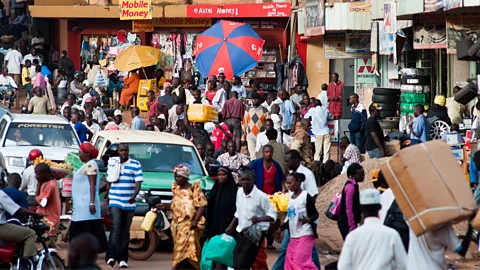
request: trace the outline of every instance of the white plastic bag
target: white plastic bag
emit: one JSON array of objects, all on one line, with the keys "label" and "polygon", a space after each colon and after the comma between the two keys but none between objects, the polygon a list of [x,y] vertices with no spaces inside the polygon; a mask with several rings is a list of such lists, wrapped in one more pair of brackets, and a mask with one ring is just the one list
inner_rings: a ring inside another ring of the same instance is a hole
[{"label": "white plastic bag", "polygon": [[108,182],[113,183],[117,181],[118,181],[120,174],[121,169],[121,165],[119,157],[112,157],[108,160],[107,173],[107,177],[106,177]]}]

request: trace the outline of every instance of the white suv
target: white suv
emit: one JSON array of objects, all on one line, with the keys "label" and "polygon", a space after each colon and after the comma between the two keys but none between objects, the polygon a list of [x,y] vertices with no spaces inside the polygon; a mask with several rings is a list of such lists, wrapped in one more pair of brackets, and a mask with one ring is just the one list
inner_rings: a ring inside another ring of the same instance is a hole
[{"label": "white suv", "polygon": [[33,149],[37,149],[41,150],[45,158],[58,162],[63,162],[68,153],[79,150],[80,141],[76,133],[68,120],[60,116],[5,113],[0,121],[0,166],[7,169],[8,173],[20,173],[26,168],[29,152]]}]

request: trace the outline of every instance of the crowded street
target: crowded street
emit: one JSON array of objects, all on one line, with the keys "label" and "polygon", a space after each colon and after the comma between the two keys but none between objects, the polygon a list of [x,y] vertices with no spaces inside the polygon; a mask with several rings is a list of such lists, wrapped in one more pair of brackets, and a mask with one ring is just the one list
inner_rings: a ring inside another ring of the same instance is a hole
[{"label": "crowded street", "polygon": [[480,90],[480,2],[476,0],[262,0],[250,1],[68,0],[1,0],[0,5],[0,269],[66,270],[70,269],[321,270],[439,270],[480,269]]}]

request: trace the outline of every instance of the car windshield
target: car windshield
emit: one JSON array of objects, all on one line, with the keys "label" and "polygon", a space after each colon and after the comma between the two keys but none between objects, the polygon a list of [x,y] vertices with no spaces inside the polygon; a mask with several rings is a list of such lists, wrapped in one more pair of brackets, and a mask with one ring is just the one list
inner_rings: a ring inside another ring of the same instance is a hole
[{"label": "car windshield", "polygon": [[177,166],[181,164],[189,168],[191,174],[197,174],[195,175],[205,176],[200,160],[196,152],[192,146],[187,146],[166,144],[146,143],[129,143],[129,156],[134,159],[139,161],[142,165],[142,170],[145,172],[171,172]]},{"label": "car windshield", "polygon": [[79,148],[79,141],[70,124],[46,124],[24,123],[11,123],[8,129],[6,139],[3,146],[7,147],[12,146],[39,146],[73,148]]}]

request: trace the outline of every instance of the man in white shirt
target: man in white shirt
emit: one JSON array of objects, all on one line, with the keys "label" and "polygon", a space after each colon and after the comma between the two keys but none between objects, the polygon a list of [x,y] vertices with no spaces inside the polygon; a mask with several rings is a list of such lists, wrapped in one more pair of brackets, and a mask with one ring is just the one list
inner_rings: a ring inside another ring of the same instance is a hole
[{"label": "man in white shirt", "polygon": [[[364,224],[348,234],[342,249],[337,267],[340,270],[362,270],[367,269],[374,270],[407,269],[407,255],[399,235],[395,230],[383,225],[378,217],[378,212],[381,208],[380,201],[380,191],[373,189],[360,190],[360,201],[362,212],[364,218]],[[427,266],[425,269],[433,269]]]},{"label": "man in white shirt", "polygon": [[32,48],[30,54],[25,55],[22,61],[22,65],[25,65],[25,61],[28,60],[30,60],[33,65],[33,59],[37,59],[40,65],[42,64],[42,60],[41,59],[37,54],[37,52],[35,48]]},{"label": "man in white shirt", "polygon": [[226,92],[224,88],[218,89],[212,101],[212,103],[213,107],[217,108],[218,112],[222,113],[221,112],[224,106],[226,99],[227,101],[227,96]]},{"label": "man in white shirt", "polygon": [[327,92],[328,86],[327,84],[322,84],[321,88],[322,90],[322,91],[317,97],[318,101],[319,99],[321,103],[323,108],[328,108],[329,103],[328,100]]},{"label": "man in white shirt", "polygon": [[9,51],[5,57],[5,65],[7,68],[11,77],[13,77],[17,85],[21,85],[21,64],[23,56],[22,55],[18,50],[18,46],[17,45],[13,45],[13,50]]},{"label": "man in white shirt", "polygon": [[34,48],[39,51],[43,51],[45,42],[44,38],[41,35],[40,31],[36,31],[34,34],[34,38],[31,41],[32,48]]},{"label": "man in white shirt", "polygon": [[411,229],[410,232],[410,237],[408,257],[408,270],[422,270],[426,269],[433,270],[442,270],[447,269],[447,264],[445,260],[445,256],[446,250],[453,251],[464,257],[468,249],[471,238],[471,232],[472,228],[470,225],[463,242],[460,241],[451,225],[446,225],[433,231],[430,231],[420,236],[416,236]]},{"label": "man in white shirt", "polygon": [[236,75],[233,79],[232,84],[232,91],[234,91],[238,93],[238,99],[241,100],[246,98],[246,92],[245,88],[242,83],[241,78],[237,76]]},{"label": "man in white shirt", "polygon": [[319,100],[315,100],[315,107],[310,109],[304,117],[306,119],[311,118],[312,126],[312,131],[315,136],[315,150],[314,161],[320,161],[320,158],[323,154],[323,163],[327,162],[330,158],[330,151],[331,143],[330,130],[328,126],[328,120],[332,118],[332,116],[327,108],[323,108],[321,103]]},{"label": "man in white shirt", "polygon": [[[274,128],[273,120],[271,119],[266,119],[265,121],[264,128],[265,130],[257,135],[256,146],[256,154],[257,152],[257,155],[261,148],[262,147],[268,144],[269,140],[266,135],[266,131],[270,129]],[[281,143],[281,135],[279,132],[276,141],[280,143]]]},{"label": "man in white shirt", "polygon": [[12,88],[17,89],[18,87],[18,86],[15,81],[12,77],[8,75],[8,70],[7,68],[3,68],[2,70],[2,74],[0,76],[0,86],[9,86]]},{"label": "man in white shirt", "polygon": [[[285,159],[287,163],[287,170],[299,173],[305,174],[305,181],[301,184],[301,188],[306,191],[311,196],[316,200],[318,194],[318,190],[315,178],[313,172],[301,164],[302,158],[300,154],[297,150],[290,150],[285,154]],[[272,269],[273,270],[283,270],[285,261],[286,251],[289,243],[290,237],[289,231],[285,229],[279,253],[278,258]],[[319,270],[320,268],[320,262],[317,250],[315,246],[312,251],[312,260]]]},{"label": "man in white shirt", "polygon": [[[254,183],[255,179],[255,174],[252,169],[243,166],[239,171],[239,182],[242,188],[238,189],[236,200],[236,205],[237,209],[234,215],[234,218],[226,230],[226,234],[233,235],[235,230],[237,231],[236,244],[233,254],[234,256],[233,269],[250,269],[255,261],[261,245],[264,240],[266,231],[269,229],[270,223],[276,220],[277,214],[270,203],[267,195],[255,187]],[[253,237],[247,237],[245,233],[251,234],[253,231]],[[256,242],[252,241],[252,238],[255,238]],[[255,235],[262,235],[256,238]]]},{"label": "man in white shirt", "polygon": [[85,121],[82,123],[91,131],[92,135],[92,138],[88,138],[89,142],[97,132],[101,131],[101,129],[100,125],[99,125],[93,121],[93,117],[92,113],[88,112],[85,115]]},{"label": "man in white shirt", "polygon": [[[2,69],[2,73],[0,76],[0,87],[1,89],[0,93],[0,97],[6,102],[8,102],[8,108],[10,109],[15,99],[16,93],[18,87],[16,83],[12,77],[8,75],[8,71],[7,67]],[[8,92],[8,91],[12,91],[10,96]]]}]

